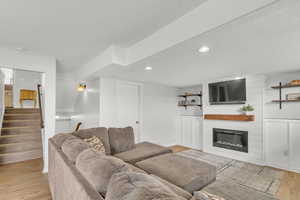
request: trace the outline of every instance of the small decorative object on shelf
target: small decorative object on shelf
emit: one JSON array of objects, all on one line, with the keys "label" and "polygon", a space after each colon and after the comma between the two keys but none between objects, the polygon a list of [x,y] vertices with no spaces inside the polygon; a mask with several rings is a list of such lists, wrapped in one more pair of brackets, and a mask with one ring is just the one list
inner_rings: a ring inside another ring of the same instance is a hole
[{"label": "small decorative object on shelf", "polygon": [[[182,95],[179,95],[177,96],[185,99],[183,100],[178,101],[178,106],[183,107],[185,107],[186,110],[188,106],[189,107],[193,107],[197,106],[202,107],[202,96],[201,92],[199,93],[191,93],[187,92]],[[198,105],[196,99],[192,98],[194,99],[189,100],[188,97],[199,97],[200,99],[199,103]]]},{"label": "small decorative object on shelf", "polygon": [[288,85],[293,85],[291,86],[298,85],[300,86],[300,80],[292,80],[291,83],[290,81]]},{"label": "small decorative object on shelf", "polygon": [[249,103],[247,106],[243,106],[241,109],[241,110],[245,116],[246,115],[247,115],[253,111],[254,111],[253,105],[252,107]]},{"label": "small decorative object on shelf", "polygon": [[291,101],[295,101],[300,100],[300,93],[291,93],[286,95],[286,100]]}]

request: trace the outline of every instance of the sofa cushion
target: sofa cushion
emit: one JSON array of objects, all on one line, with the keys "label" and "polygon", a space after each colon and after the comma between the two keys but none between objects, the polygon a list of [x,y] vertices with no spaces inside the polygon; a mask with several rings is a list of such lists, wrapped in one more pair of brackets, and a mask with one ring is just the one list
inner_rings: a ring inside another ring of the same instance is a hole
[{"label": "sofa cushion", "polygon": [[[93,159],[89,159],[88,162],[84,159],[78,159],[76,163],[76,167],[78,170],[94,188],[96,190],[101,194],[105,196],[107,189],[108,184],[110,179],[113,174],[121,172],[127,172],[132,170],[121,160],[110,156],[102,156],[98,155],[100,156],[94,156],[94,158]],[[81,157],[91,158],[91,152],[85,151],[80,154],[90,154],[88,155],[81,155],[78,157],[83,158]]]},{"label": "sofa cushion", "polygon": [[108,130],[109,140],[111,147],[111,152],[113,155],[119,153],[127,151],[133,149],[135,145],[135,141],[133,129],[132,127],[128,127],[124,128],[109,128]]},{"label": "sofa cushion", "polygon": [[57,134],[52,137],[52,141],[60,148],[62,147],[62,145],[66,139],[70,137],[71,138],[77,138],[70,133],[60,133],[58,134]]},{"label": "sofa cushion", "polygon": [[113,175],[109,183],[108,189],[105,200],[163,200],[185,200],[185,199],[177,195],[171,190],[166,186],[154,178],[149,175],[139,173],[135,173],[131,172],[132,173],[120,173]]},{"label": "sofa cushion", "polygon": [[97,127],[99,128],[82,129],[78,131],[73,133],[73,135],[74,135],[81,138],[81,139],[85,139],[90,138],[93,136],[95,136],[99,138],[103,144],[105,148],[106,154],[107,155],[111,155],[111,149],[109,141],[108,133],[107,128],[103,127]]},{"label": "sofa cushion", "polygon": [[138,173],[149,174],[147,172],[129,163],[126,163],[131,170],[133,172]]},{"label": "sofa cushion", "polygon": [[172,154],[166,154],[144,160],[135,164],[139,167],[151,174],[154,174],[182,188],[191,193],[195,191],[199,190],[210,183],[214,181],[216,177],[216,167],[204,162],[185,157],[170,153]]},{"label": "sofa cushion", "polygon": [[147,142],[141,142],[143,143],[136,144],[134,148],[128,151],[116,154],[114,156],[119,158],[126,162],[132,163],[133,164],[140,161],[150,158],[154,156],[161,155],[166,153],[170,153],[173,151],[172,150],[165,147]]},{"label": "sofa cushion", "polygon": [[70,161],[75,163],[77,156],[84,150],[89,148],[89,145],[87,143],[80,139],[76,137],[68,137],[64,142],[62,145],[62,150],[67,157]]},{"label": "sofa cushion", "polygon": [[179,196],[180,196],[186,199],[191,199],[192,197],[191,193],[190,193],[175,185],[155,175],[151,174],[151,176],[158,180],[162,183],[167,186],[175,193]]},{"label": "sofa cushion", "polygon": [[98,152],[91,148],[90,148],[83,150],[77,157],[76,159],[76,163],[89,162],[90,159],[96,159],[100,156],[107,156],[104,153]]}]

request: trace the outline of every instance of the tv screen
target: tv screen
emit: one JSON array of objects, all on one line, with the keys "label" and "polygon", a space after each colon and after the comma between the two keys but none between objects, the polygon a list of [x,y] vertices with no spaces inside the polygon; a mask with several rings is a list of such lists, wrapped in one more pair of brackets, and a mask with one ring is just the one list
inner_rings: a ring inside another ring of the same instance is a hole
[{"label": "tv screen", "polygon": [[244,79],[239,79],[237,80],[227,81],[215,83],[210,83],[209,86],[209,96],[210,104],[214,105],[219,104],[244,104],[246,100],[246,80]]}]

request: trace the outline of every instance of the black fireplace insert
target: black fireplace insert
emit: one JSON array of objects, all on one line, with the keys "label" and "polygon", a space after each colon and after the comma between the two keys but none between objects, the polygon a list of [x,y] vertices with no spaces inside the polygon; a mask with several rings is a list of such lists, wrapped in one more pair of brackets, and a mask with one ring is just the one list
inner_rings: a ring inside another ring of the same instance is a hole
[{"label": "black fireplace insert", "polygon": [[217,128],[213,128],[213,146],[237,151],[244,152],[248,153],[248,132],[246,131],[235,130],[221,129]]}]

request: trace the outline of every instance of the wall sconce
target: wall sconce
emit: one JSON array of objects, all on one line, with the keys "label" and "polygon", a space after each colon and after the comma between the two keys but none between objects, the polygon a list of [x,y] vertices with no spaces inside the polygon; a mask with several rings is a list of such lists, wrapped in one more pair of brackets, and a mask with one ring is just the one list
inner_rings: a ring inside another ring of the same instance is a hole
[{"label": "wall sconce", "polygon": [[77,89],[78,92],[83,92],[86,88],[86,84],[82,83],[80,83]]}]

